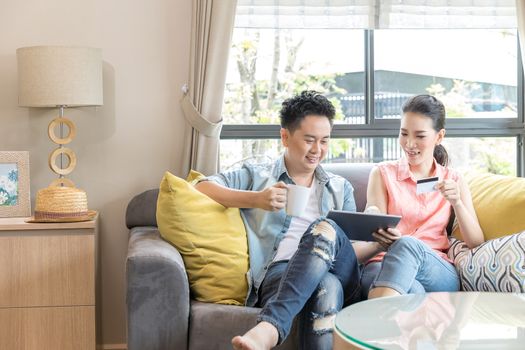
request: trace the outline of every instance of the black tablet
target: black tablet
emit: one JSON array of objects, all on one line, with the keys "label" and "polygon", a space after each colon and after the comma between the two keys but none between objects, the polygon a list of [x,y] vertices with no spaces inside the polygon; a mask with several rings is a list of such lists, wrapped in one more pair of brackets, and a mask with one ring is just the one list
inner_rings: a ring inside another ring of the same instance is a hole
[{"label": "black tablet", "polygon": [[371,234],[381,228],[395,227],[401,219],[401,216],[383,214],[371,213],[354,212],[335,210],[331,210],[326,217],[336,222],[339,226],[346,234],[350,240],[363,241],[376,241]]}]

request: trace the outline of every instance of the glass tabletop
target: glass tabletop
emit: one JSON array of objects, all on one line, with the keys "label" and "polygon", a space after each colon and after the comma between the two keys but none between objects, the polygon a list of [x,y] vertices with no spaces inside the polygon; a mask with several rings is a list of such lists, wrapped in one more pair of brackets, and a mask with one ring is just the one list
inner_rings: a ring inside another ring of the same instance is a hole
[{"label": "glass tabletop", "polygon": [[525,294],[500,293],[458,292],[456,293],[439,293],[415,294],[374,299],[350,305],[337,314],[335,325],[336,330],[346,341],[366,349],[416,349],[420,350],[443,349],[525,349]]}]

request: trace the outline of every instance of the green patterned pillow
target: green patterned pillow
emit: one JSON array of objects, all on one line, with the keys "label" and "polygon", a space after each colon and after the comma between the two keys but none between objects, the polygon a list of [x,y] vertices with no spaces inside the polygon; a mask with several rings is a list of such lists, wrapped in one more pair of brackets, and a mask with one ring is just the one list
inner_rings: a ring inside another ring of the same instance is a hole
[{"label": "green patterned pillow", "polygon": [[525,230],[523,232],[490,240],[471,250],[467,246],[463,241],[452,238],[450,240],[451,245],[448,254],[449,258],[454,261],[455,266],[460,278],[461,286],[461,290],[468,291],[509,292],[516,292],[525,293]]}]

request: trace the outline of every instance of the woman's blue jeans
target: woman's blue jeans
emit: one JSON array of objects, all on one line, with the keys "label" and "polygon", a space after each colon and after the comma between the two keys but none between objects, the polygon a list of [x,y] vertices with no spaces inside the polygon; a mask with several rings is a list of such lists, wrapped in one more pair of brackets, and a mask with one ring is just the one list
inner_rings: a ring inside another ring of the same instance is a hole
[{"label": "woman's blue jeans", "polygon": [[275,326],[279,335],[279,344],[288,336],[294,317],[300,313],[298,321],[300,349],[331,349],[333,324],[337,312],[345,305],[360,299],[360,271],[356,256],[351,243],[343,231],[331,219],[319,219],[310,226],[303,236],[296,252],[289,261],[279,261],[271,264],[259,290],[259,303],[263,308],[257,320],[258,322],[265,321]]},{"label": "woman's blue jeans", "polygon": [[402,294],[418,294],[427,292],[450,291],[455,291],[459,290],[459,278],[454,265],[440,257],[436,252],[423,242],[413,237],[408,236],[404,236],[392,244],[385,255],[382,262],[374,262],[365,266],[361,280],[363,297],[366,299],[369,289],[376,287],[386,287],[391,288]]}]

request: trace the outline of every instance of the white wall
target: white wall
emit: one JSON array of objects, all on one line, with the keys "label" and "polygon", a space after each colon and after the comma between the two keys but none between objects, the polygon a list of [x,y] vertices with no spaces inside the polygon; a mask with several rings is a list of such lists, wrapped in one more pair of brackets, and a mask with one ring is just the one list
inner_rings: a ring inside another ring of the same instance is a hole
[{"label": "white wall", "polygon": [[179,105],[180,87],[188,79],[191,20],[191,0],[92,0],[88,1],[70,0],[0,0],[0,150],[30,150],[30,168],[32,201],[37,190],[48,185],[55,177],[47,165],[48,154],[56,147],[47,137],[47,125],[57,114],[57,110],[24,108],[17,105],[17,71],[15,50],[20,47],[36,45],[68,45],[97,47],[102,49],[104,64],[104,106],[96,108],[82,108],[66,110],[66,114],[77,126],[77,137],[69,146],[77,153],[78,163],[70,178],[81,188],[86,190],[90,207],[101,212],[100,253],[102,297],[98,305],[102,314],[102,341],[106,344],[126,343],[125,302],[125,263],[128,233],[124,221],[125,209],[128,202],[135,194],[157,186],[164,171],[169,170],[178,174],[180,166],[179,155],[183,147],[182,126],[185,122]]}]

